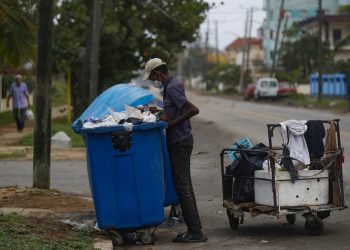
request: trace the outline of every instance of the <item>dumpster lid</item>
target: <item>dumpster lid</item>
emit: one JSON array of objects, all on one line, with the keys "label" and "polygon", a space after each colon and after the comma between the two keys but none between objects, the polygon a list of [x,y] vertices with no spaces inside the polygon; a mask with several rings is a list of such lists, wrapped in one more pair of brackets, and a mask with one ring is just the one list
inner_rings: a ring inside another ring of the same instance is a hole
[{"label": "dumpster lid", "polygon": [[125,105],[128,105],[134,107],[141,105],[145,105],[151,102],[155,97],[151,92],[139,87],[135,86],[131,84],[118,84],[113,86],[106,90],[98,96],[80,116],[80,117],[73,122],[72,127],[75,132],[79,134],[84,122],[85,121],[91,118],[103,120],[105,116],[109,114],[109,108],[115,112],[120,112],[124,110]]}]

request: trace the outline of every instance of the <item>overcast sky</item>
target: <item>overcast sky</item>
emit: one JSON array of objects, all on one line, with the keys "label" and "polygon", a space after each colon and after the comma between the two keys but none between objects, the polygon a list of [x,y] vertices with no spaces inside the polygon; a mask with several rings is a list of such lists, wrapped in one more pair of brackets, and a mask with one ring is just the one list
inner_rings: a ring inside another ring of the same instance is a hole
[{"label": "overcast sky", "polygon": [[[229,44],[239,36],[242,37],[244,36],[244,27],[246,15],[246,11],[251,7],[254,7],[254,11],[252,33],[253,37],[257,35],[257,29],[261,26],[263,21],[265,17],[265,13],[262,9],[263,0],[206,0],[210,3],[216,3],[216,7],[214,7],[209,11],[207,19],[201,26],[200,30],[203,38],[205,37],[205,33],[207,29],[207,24],[208,18],[210,22],[209,37],[209,44],[215,47],[215,20],[219,21],[218,22],[219,49],[222,50]],[[223,5],[219,4],[223,1]]]}]

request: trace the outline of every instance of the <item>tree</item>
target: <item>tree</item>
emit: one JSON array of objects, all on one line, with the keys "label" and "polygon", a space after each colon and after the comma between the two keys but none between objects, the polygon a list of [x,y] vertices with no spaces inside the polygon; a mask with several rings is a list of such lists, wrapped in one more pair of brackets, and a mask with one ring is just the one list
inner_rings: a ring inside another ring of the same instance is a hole
[{"label": "tree", "polygon": [[0,41],[1,39],[0,48],[0,65],[4,65],[16,68],[29,61],[34,60],[35,56],[35,36],[33,20],[33,8],[28,5],[26,1],[10,0],[2,0],[0,3]]},{"label": "tree", "polygon": [[36,69],[35,101],[36,114],[34,129],[34,142],[33,165],[33,187],[40,188],[50,189],[50,159],[51,137],[51,91],[52,49],[52,12],[53,0],[40,0],[38,7],[38,23],[37,44]]},{"label": "tree", "polygon": [[[81,104],[77,107],[86,107],[88,103],[93,101],[97,97],[98,83],[99,53],[100,33],[100,0],[93,0],[91,8],[91,13],[86,45],[86,50],[82,67],[80,79],[79,89],[80,97],[78,100]],[[85,110],[77,110],[78,113],[81,113]]]},{"label": "tree", "polygon": [[[201,0],[168,1],[156,0],[150,1],[140,0],[136,1],[122,0],[115,1],[105,0],[101,6],[101,25],[100,48],[98,87],[100,92],[113,84],[123,82],[129,82],[134,75],[135,70],[140,69],[145,61],[152,57],[160,57],[167,61],[172,68],[176,63],[176,55],[183,50],[185,42],[192,42],[196,39],[199,26],[205,18],[205,13],[209,7],[208,3]],[[83,55],[86,48],[86,38],[89,17],[86,2],[82,0],[62,0],[56,10],[54,30],[54,45],[55,69],[60,72],[69,64],[72,69],[72,80],[75,92],[74,96],[81,96],[77,89]],[[77,101],[74,105],[76,112],[78,105]],[[73,101],[79,99],[73,97]],[[79,111],[74,114],[79,115]]]},{"label": "tree", "polygon": [[[317,69],[318,65],[318,51],[317,46],[314,45],[318,43],[317,35],[313,34],[305,33],[300,33],[300,30],[298,26],[294,26],[286,31],[285,35],[289,38],[287,42],[283,45],[283,50],[279,51],[281,63],[284,69],[288,72],[296,71],[300,71],[304,79],[307,79],[311,73],[312,73]],[[326,64],[332,61],[331,52],[329,48],[329,44],[325,42],[323,45],[323,59],[322,64]]]}]

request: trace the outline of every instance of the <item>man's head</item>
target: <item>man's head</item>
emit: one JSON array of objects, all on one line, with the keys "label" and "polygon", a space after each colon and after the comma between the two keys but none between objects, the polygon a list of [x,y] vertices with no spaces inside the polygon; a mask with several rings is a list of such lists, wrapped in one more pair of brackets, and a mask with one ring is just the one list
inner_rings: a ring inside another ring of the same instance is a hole
[{"label": "man's head", "polygon": [[145,73],[143,79],[144,80],[158,81],[162,82],[167,79],[168,73],[168,69],[166,63],[164,62],[159,58],[153,58],[148,61],[145,66]]},{"label": "man's head", "polygon": [[22,81],[22,76],[19,74],[15,76],[15,80],[17,84],[20,84]]}]

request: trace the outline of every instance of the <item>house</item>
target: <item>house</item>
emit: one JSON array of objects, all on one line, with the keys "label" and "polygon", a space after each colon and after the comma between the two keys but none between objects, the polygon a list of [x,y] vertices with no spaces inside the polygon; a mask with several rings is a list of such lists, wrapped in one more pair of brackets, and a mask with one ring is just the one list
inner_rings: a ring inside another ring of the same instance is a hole
[{"label": "house", "polygon": [[[330,48],[332,51],[341,40],[350,35],[350,15],[325,15],[324,17],[322,29],[322,41],[329,42]],[[318,18],[314,17],[315,18],[310,18],[300,22],[300,27],[312,34],[318,34],[319,25]],[[334,56],[334,61],[345,60],[350,59],[350,44],[346,44],[338,49]]]},{"label": "house", "polygon": [[242,65],[244,52],[250,41],[249,65],[249,69],[254,73],[259,70],[259,67],[262,66],[263,61],[264,57],[264,53],[262,47],[262,39],[256,38],[247,39],[243,38],[238,38],[235,40],[225,48],[227,55],[228,63],[233,64]]},{"label": "house", "polygon": [[[278,45],[278,49],[283,39],[283,31],[291,27],[294,23],[298,22],[315,17],[316,17],[317,13],[318,5],[318,1],[292,0],[285,0],[284,11],[280,13],[281,0],[264,0],[263,4],[263,8],[266,13],[266,17],[263,24],[263,38],[264,60],[265,65],[271,66],[273,61],[273,54],[275,46],[275,40],[277,33],[277,28],[280,15],[283,15],[283,19],[281,24]],[[323,9],[326,15],[336,15],[338,8],[342,5],[350,4],[350,0],[322,0]]]}]

